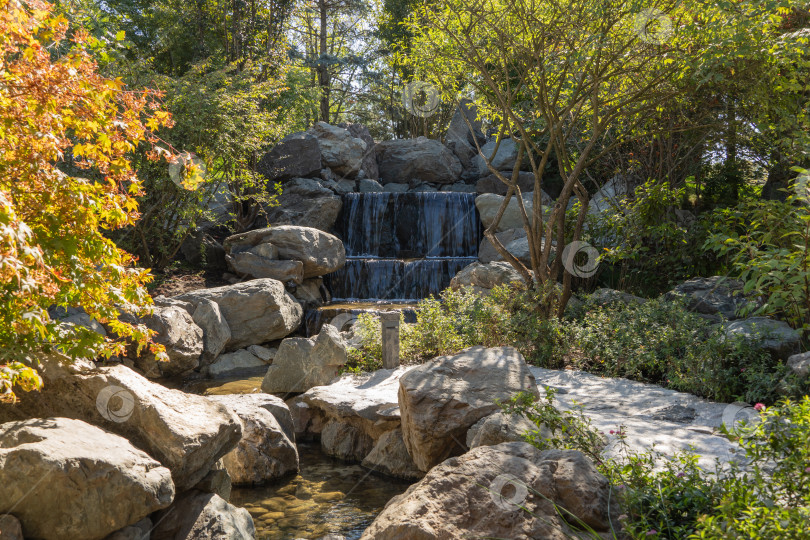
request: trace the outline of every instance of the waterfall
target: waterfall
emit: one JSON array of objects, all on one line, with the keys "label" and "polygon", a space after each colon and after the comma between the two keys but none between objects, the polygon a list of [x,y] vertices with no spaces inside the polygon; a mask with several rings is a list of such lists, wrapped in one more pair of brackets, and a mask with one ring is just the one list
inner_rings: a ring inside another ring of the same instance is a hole
[{"label": "waterfall", "polygon": [[351,193],[344,196],[343,210],[338,222],[338,233],[342,236],[347,254],[346,266],[326,277],[327,284],[335,301],[381,301],[412,302],[437,294],[449,285],[450,279],[465,266],[477,260],[477,251],[481,236],[481,225],[474,202],[475,194],[450,192],[414,193]]}]

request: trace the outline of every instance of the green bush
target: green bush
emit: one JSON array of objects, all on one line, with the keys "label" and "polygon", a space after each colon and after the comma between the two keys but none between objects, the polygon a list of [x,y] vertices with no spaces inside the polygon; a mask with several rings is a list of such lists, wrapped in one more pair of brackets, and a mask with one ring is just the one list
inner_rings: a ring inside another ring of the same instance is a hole
[{"label": "green bush", "polygon": [[753,348],[741,340],[726,340],[719,326],[712,325],[698,315],[687,310],[680,300],[648,299],[644,304],[626,304],[619,302],[600,307],[586,302],[586,312],[582,319],[570,323],[566,330],[575,352],[571,363],[577,368],[612,377],[622,377],[661,385],[720,401],[736,400],[774,402],[788,388],[799,389],[797,379],[789,375],[785,366],[772,360],[766,352]]}]

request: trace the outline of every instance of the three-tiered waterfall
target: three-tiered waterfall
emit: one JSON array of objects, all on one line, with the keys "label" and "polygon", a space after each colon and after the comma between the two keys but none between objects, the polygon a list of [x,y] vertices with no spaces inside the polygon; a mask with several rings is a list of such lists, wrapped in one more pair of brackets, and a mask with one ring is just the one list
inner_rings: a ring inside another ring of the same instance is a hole
[{"label": "three-tiered waterfall", "polygon": [[322,314],[311,314],[307,320],[308,332],[317,331],[326,315],[333,316],[338,312],[372,311],[377,303],[381,309],[387,304],[409,304],[439,293],[448,286],[453,276],[464,267],[477,260],[477,252],[482,233],[480,221],[475,205],[475,194],[450,192],[417,192],[397,193],[376,192],[372,193],[351,193],[344,195],[342,212],[336,225],[337,232],[344,242],[347,257],[345,267],[325,277],[336,306],[321,308]]}]

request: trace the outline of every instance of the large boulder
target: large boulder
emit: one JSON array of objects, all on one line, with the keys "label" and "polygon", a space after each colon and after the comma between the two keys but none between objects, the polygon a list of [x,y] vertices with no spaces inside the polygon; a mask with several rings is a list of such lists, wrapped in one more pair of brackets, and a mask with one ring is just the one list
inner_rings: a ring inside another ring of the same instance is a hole
[{"label": "large boulder", "polygon": [[313,134],[305,132],[300,132],[289,135],[285,138],[270,151],[262,157],[256,168],[259,173],[272,180],[317,176],[322,168],[321,157],[321,151],[317,137]]},{"label": "large boulder", "polygon": [[366,149],[362,163],[362,168],[365,178],[375,180],[379,178],[379,171],[376,158],[376,144],[367,128],[361,124],[349,124],[344,127],[353,137],[360,139],[366,143]]},{"label": "large boulder", "polygon": [[304,178],[296,178],[283,183],[281,195],[277,198],[280,205],[266,208],[268,225],[292,225],[310,227],[324,231],[328,231],[334,226],[342,206],[342,199],[332,191],[317,180]]},{"label": "large boulder", "polygon": [[285,260],[301,261],[303,265],[304,278],[318,277],[339,270],[345,263],[345,250],[342,242],[335,236],[313,228],[294,226],[277,226],[270,228],[255,230],[231,236],[225,240],[225,249],[230,254],[247,251],[261,244],[271,244],[278,249],[278,258]]},{"label": "large boulder", "polygon": [[[475,163],[481,176],[488,176],[490,171],[487,165],[487,160],[490,160],[493,168],[499,171],[512,171],[518,156],[518,144],[510,138],[505,138],[499,144],[494,140],[488,142],[482,146],[480,152],[475,159]],[[524,161],[521,165],[527,165],[528,161],[524,153]],[[497,145],[497,154],[495,151]]]},{"label": "large boulder", "polygon": [[666,297],[670,298],[681,297],[686,299],[688,308],[698,313],[710,316],[721,316],[728,320],[734,320],[739,318],[738,311],[750,303],[742,294],[743,285],[741,281],[719,276],[714,276],[709,278],[697,277],[676,286]]},{"label": "large boulder", "polygon": [[304,392],[313,387],[328,384],[338,373],[339,368],[347,362],[346,345],[337,330],[330,325],[324,325],[316,338],[287,338],[281,342],[272,364],[268,369],[261,386],[263,392],[275,393]]},{"label": "large boulder", "polygon": [[787,365],[791,372],[800,378],[807,379],[810,375],[810,351],[804,353],[791,355],[787,361]]},{"label": "large boulder", "polygon": [[303,311],[299,303],[287,292],[281,282],[271,279],[258,279],[238,284],[193,291],[174,298],[187,303],[195,309],[204,301],[210,301],[216,303],[232,334],[225,346],[225,350],[235,350],[256,344],[260,344],[285,337],[300,326],[303,316]]},{"label": "large boulder", "polygon": [[339,176],[354,178],[362,168],[364,160],[368,151],[366,142],[360,138],[353,136],[348,130],[322,122],[318,122],[308,131],[318,138],[323,163]]},{"label": "large boulder", "polygon": [[476,142],[483,144],[485,139],[482,129],[482,120],[479,116],[479,112],[477,106],[470,100],[465,98],[461,100],[459,104],[456,108],[449,124],[445,137],[445,142],[458,141],[469,145],[474,146]]},{"label": "large boulder", "polygon": [[53,379],[48,379],[41,392],[21,393],[19,404],[0,408],[0,422],[15,420],[56,416],[78,419],[91,423],[123,437],[170,469],[174,483],[179,491],[190,488],[202,479],[220,458],[236,446],[241,437],[241,425],[238,418],[227,408],[204,397],[168,388],[150,381],[123,365],[93,369],[88,369]]},{"label": "large boulder", "polygon": [[256,532],[253,521],[248,511],[243,508],[237,508],[215,494],[191,490],[179,496],[171,507],[156,514],[155,519],[156,525],[152,532],[151,540],[254,540]]},{"label": "large boulder", "polygon": [[[261,256],[251,251],[244,251],[225,256],[229,269],[237,275],[252,278],[269,278],[285,283],[299,284],[303,282],[303,265],[302,261],[276,260]],[[258,248],[270,245],[271,244],[261,244]]]},{"label": "large boulder", "polygon": [[[466,435],[466,444],[470,449],[482,446],[491,446],[506,442],[517,442],[525,440],[523,435],[537,431],[538,427],[525,416],[519,413],[509,414],[500,411],[483,418],[471,426]],[[547,437],[551,436],[551,432],[544,428],[543,432]]]},{"label": "large boulder", "polygon": [[268,361],[256,355],[248,349],[241,349],[236,351],[219,356],[216,360],[207,367],[207,375],[213,379],[243,376],[255,376],[264,375],[270,363],[272,363],[272,356]]},{"label": "large boulder", "polygon": [[298,454],[294,441],[290,439],[271,411],[264,407],[250,395],[222,395],[209,398],[226,406],[238,416],[242,424],[242,438],[236,448],[223,457],[223,462],[234,485],[255,485],[284,476],[289,473],[298,471],[299,463]]},{"label": "large boulder", "polygon": [[488,348],[477,346],[465,350],[457,355],[440,357],[410,370],[402,376],[398,393],[404,444],[419,469],[427,471],[448,457],[466,451],[466,434],[468,429],[482,418],[500,410],[497,401],[507,401],[521,391],[539,395],[535,380],[521,354],[512,347]]},{"label": "large boulder", "polygon": [[425,477],[401,495],[393,498],[364,533],[360,540],[398,540],[403,539],[436,540],[463,538],[497,538],[562,540],[581,537],[582,524],[594,530],[600,538],[614,538],[610,526],[619,527],[618,516],[612,514],[610,484],[582,453],[570,450],[540,451],[527,443],[513,442],[475,448],[463,456],[450,459],[430,470]]},{"label": "large boulder", "polygon": [[[504,196],[488,193],[477,196],[475,202],[476,206],[479,212],[480,218],[485,228],[489,228],[494,222],[500,207],[504,200]],[[496,228],[496,232],[502,232],[510,229],[523,228],[524,224],[516,196],[512,196]],[[527,192],[522,195],[523,203],[528,217],[531,222],[534,205],[533,200],[533,192]],[[543,206],[548,206],[551,202],[547,195],[543,194]],[[545,207],[543,212],[546,213]]]},{"label": "large boulder", "polygon": [[25,537],[51,540],[100,539],[171,504],[175,493],[170,471],[145,453],[133,447],[127,440],[81,421],[72,419],[48,417],[0,424],[0,515],[13,511],[21,523]]},{"label": "large boulder", "polygon": [[396,183],[408,184],[417,179],[425,182],[441,184],[452,184],[458,180],[462,171],[462,166],[458,158],[446,147],[436,140],[420,137],[416,139],[408,139],[385,141],[378,145],[377,159],[379,167],[382,184]]},{"label": "large boulder", "polygon": [[192,318],[195,324],[201,328],[203,332],[203,351],[201,359],[201,365],[204,366],[209,364],[218,357],[230,339],[232,335],[228,324],[219,308],[218,304],[210,300],[201,300],[196,305],[192,314]]},{"label": "large boulder", "polygon": [[[531,268],[531,256],[528,238],[524,229],[510,229],[499,233],[495,233],[496,238],[503,244],[507,251],[529,268]],[[484,237],[480,243],[478,254],[480,262],[486,264],[492,262],[497,262],[504,261],[503,257],[498,252],[488,238]],[[553,260],[556,251],[553,246],[549,257]],[[545,240],[541,240],[541,245],[544,245]]]},{"label": "large boulder", "polygon": [[135,359],[135,365],[142,370],[147,377],[154,378],[183,375],[193,370],[199,366],[203,348],[203,330],[195,324],[191,315],[183,309],[175,306],[155,307],[153,314],[144,318],[142,322],[150,329],[156,332],[154,341],[165,346],[169,361],[157,361],[154,354],[144,352]]},{"label": "large boulder", "polygon": [[801,334],[784,322],[775,320],[765,317],[753,317],[746,319],[723,323],[723,333],[726,339],[741,339],[751,345],[766,351],[775,359],[785,360],[800,351]]},{"label": "large boulder", "polygon": [[523,279],[519,272],[510,264],[506,262],[492,262],[487,264],[483,264],[479,262],[474,262],[460,270],[451,280],[450,287],[455,290],[467,287],[472,287],[474,291],[480,294],[488,294],[491,289],[499,285],[507,285],[513,283],[524,284]]},{"label": "large boulder", "polygon": [[407,480],[418,480],[424,476],[424,472],[418,469],[406,448],[402,436],[401,428],[386,432],[382,435],[368,454],[363,459],[361,465],[377,473]]}]

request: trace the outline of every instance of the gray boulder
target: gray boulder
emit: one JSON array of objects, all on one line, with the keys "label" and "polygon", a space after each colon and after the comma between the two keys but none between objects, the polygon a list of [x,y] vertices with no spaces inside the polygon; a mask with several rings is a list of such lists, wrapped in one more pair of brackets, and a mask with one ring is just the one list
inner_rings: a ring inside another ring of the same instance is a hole
[{"label": "gray boulder", "polygon": [[784,360],[800,351],[801,334],[785,323],[765,317],[752,317],[747,319],[734,321],[722,324],[723,333],[726,339],[740,339],[754,346],[769,352],[774,359]]},{"label": "gray boulder", "polygon": [[322,122],[318,122],[308,131],[318,138],[323,163],[339,176],[352,178],[356,177],[358,172],[362,169],[367,150],[367,145],[365,141],[352,135],[348,130]]},{"label": "gray boulder", "polygon": [[318,277],[339,270],[345,263],[345,250],[342,242],[335,236],[313,228],[294,226],[278,226],[269,228],[250,231],[232,236],[226,239],[224,244],[226,251],[230,254],[247,251],[261,244],[270,243],[278,248],[279,259],[301,261],[303,264],[304,278]]},{"label": "gray boulder", "polygon": [[13,511],[26,537],[50,540],[98,540],[171,504],[175,491],[169,470],[122,438],[79,420],[50,417],[0,424],[0,515]]},{"label": "gray boulder", "polygon": [[193,311],[192,320],[203,330],[203,351],[201,359],[201,365],[204,366],[209,364],[218,357],[232,336],[229,326],[217,304],[209,300],[201,300],[197,304]]},{"label": "gray boulder", "polygon": [[462,142],[473,147],[476,141],[483,144],[485,138],[482,129],[482,123],[477,106],[470,100],[465,98],[461,100],[454,113],[450,121],[445,137],[445,142],[457,141]]},{"label": "gray boulder", "polygon": [[233,506],[215,494],[191,490],[177,497],[171,507],[156,514],[154,518],[156,525],[153,531],[151,540],[254,540],[256,532],[252,518],[246,509]]},{"label": "gray boulder", "polygon": [[582,537],[582,527],[573,525],[581,523],[592,529],[602,538],[614,538],[610,524],[619,529],[617,505],[608,503],[616,496],[611,494],[609,482],[582,453],[570,450],[551,450],[542,452],[527,443],[514,442],[476,448],[461,457],[449,459],[429,471],[426,476],[401,495],[393,498],[363,534],[360,540],[493,538],[562,540]]},{"label": "gray boulder", "polygon": [[436,140],[420,137],[416,139],[409,139],[386,141],[379,144],[377,158],[382,184],[396,183],[407,184],[414,179],[419,179],[425,182],[441,184],[452,184],[458,180],[462,171],[462,166],[458,158],[446,147]]},{"label": "gray boulder", "polygon": [[357,191],[360,193],[373,193],[386,191],[385,190],[384,186],[377,181],[372,179],[362,179],[358,181],[358,187]]},{"label": "gray boulder", "polygon": [[628,304],[644,304],[647,300],[644,298],[640,297],[618,290],[607,288],[599,288],[592,293],[590,297],[591,302],[597,305],[602,306],[619,303]]},{"label": "gray boulder", "polygon": [[[479,179],[475,184],[476,190],[479,194],[490,193],[500,195],[505,195],[508,188],[504,183],[493,174],[489,174]],[[522,193],[533,192],[535,186],[534,175],[529,172],[520,171],[517,184]],[[508,179],[512,178],[512,171],[500,171],[502,175]]]},{"label": "gray boulder", "polygon": [[157,361],[154,354],[145,351],[139,356],[135,358],[135,365],[144,372],[147,377],[154,378],[183,375],[197,368],[203,351],[203,330],[195,324],[190,313],[179,307],[170,306],[166,307],[155,307],[153,315],[143,318],[142,322],[150,329],[155,331],[154,341],[165,346],[169,361]]},{"label": "gray boulder", "polygon": [[807,352],[793,355],[788,358],[787,365],[793,374],[801,378],[808,378],[810,375],[810,352]]},{"label": "gray boulder", "polygon": [[[280,260],[273,260],[248,251],[226,255],[226,260],[231,271],[238,275],[253,278],[268,278],[277,280],[283,283],[291,282],[298,284],[303,283],[303,265],[302,261]],[[262,244],[257,247],[270,245]]]},{"label": "gray boulder", "polygon": [[[486,161],[490,160],[493,168],[499,171],[512,171],[518,156],[518,144],[510,138],[504,138],[498,146],[494,139],[488,142],[481,147],[480,153],[476,156],[474,161],[478,169],[480,176],[487,176],[491,174]],[[526,165],[528,161],[524,153],[524,162],[520,165]],[[495,154],[496,145],[499,148]]]},{"label": "gray boulder", "polygon": [[236,351],[219,356],[215,361],[208,366],[207,372],[209,377],[216,379],[240,376],[263,375],[266,371],[270,362],[262,359],[246,349],[241,349]]},{"label": "gray boulder", "polygon": [[298,453],[293,439],[291,440],[271,411],[250,395],[224,395],[210,397],[232,410],[241,419],[243,436],[236,448],[224,456],[222,460],[234,485],[257,485],[283,476],[289,473],[298,471],[299,463]]},{"label": "gray boulder", "polygon": [[[475,202],[476,206],[479,212],[480,218],[485,228],[489,228],[493,224],[499,209],[504,199],[504,196],[488,193],[477,196]],[[517,199],[514,195],[510,200],[498,225],[496,232],[502,232],[510,229],[523,228],[524,225]],[[531,222],[534,205],[533,198],[533,192],[523,193],[522,199],[528,217]],[[547,195],[543,194],[543,207],[548,206],[551,202]],[[544,209],[544,214],[548,211]]]},{"label": "gray boulder", "polygon": [[202,301],[211,301],[217,305],[231,332],[231,337],[226,344],[224,350],[236,350],[255,344],[260,344],[285,337],[298,328],[302,320],[303,311],[299,303],[286,292],[282,283],[272,279],[256,279],[244,283],[194,291],[173,298],[188,303],[195,309]]},{"label": "gray boulder", "polygon": [[361,466],[377,473],[407,480],[418,480],[424,476],[424,472],[418,469],[406,448],[402,436],[401,428],[386,432],[382,435],[371,450],[362,461]]},{"label": "gray boulder", "polygon": [[[500,411],[483,418],[471,426],[466,435],[466,444],[470,449],[482,446],[491,446],[506,442],[515,442],[524,441],[524,435],[538,430],[536,425],[523,415],[515,413],[510,415]],[[552,434],[545,429],[546,437]]]},{"label": "gray boulder", "polygon": [[150,540],[151,532],[153,525],[151,520],[147,517],[132,525],[130,525],[119,530],[106,537],[105,540]]},{"label": "gray boulder", "polygon": [[482,294],[488,294],[491,289],[499,285],[507,285],[513,283],[524,284],[522,276],[508,262],[493,262],[485,264],[478,262],[474,262],[460,270],[451,280],[450,287],[455,290],[458,290],[465,287],[472,287],[475,292]]},{"label": "gray boulder", "polygon": [[350,124],[344,127],[353,137],[360,139],[366,143],[366,149],[362,163],[362,170],[366,178],[374,180],[379,179],[379,171],[376,158],[376,144],[367,128],[361,124]]},{"label": "gray boulder", "polygon": [[48,379],[41,392],[21,393],[19,403],[14,407],[0,407],[0,422],[57,416],[82,420],[122,436],[157,460],[171,471],[173,481],[179,491],[193,487],[210,471],[218,459],[235,447],[241,437],[241,427],[238,418],[227,408],[204,397],[168,388],[150,381],[123,365],[90,369],[53,379]]},{"label": "gray boulder", "polygon": [[263,392],[275,393],[304,392],[313,387],[327,384],[337,375],[339,367],[347,362],[346,345],[336,329],[330,325],[324,325],[316,338],[288,338],[282,341],[272,364],[266,374],[261,386]]},{"label": "gray boulder", "polygon": [[727,278],[723,276],[715,276],[707,278],[699,277],[691,279],[677,286],[667,294],[668,298],[682,297],[686,299],[688,308],[698,313],[710,316],[721,316],[728,320],[734,320],[740,318],[737,314],[740,309],[748,305],[749,301],[742,295],[743,285],[741,281]]},{"label": "gray boulder", "polygon": [[13,515],[9,514],[0,515],[0,540],[24,540],[21,524]]},{"label": "gray boulder", "polygon": [[369,436],[360,429],[351,425],[333,420],[329,420],[321,431],[321,449],[328,455],[347,461],[361,461],[371,452],[374,442]]},{"label": "gray boulder", "polygon": [[292,225],[316,228],[323,231],[328,231],[334,226],[342,206],[342,198],[317,180],[304,178],[296,178],[283,183],[281,195],[277,198],[280,205],[266,208],[268,225]]},{"label": "gray boulder", "polygon": [[269,152],[262,157],[257,166],[257,171],[272,180],[279,180],[300,177],[309,177],[316,176],[321,169],[321,150],[316,136],[306,132],[297,132],[286,137]]},{"label": "gray boulder", "polygon": [[466,451],[466,434],[470,427],[481,419],[499,410],[496,401],[507,401],[520,392],[529,392],[538,396],[536,382],[522,356],[516,349],[510,347],[488,348],[477,346],[465,350],[457,355],[440,357],[410,370],[401,377],[398,394],[404,443],[419,470],[427,471],[451,455],[457,455]]}]

